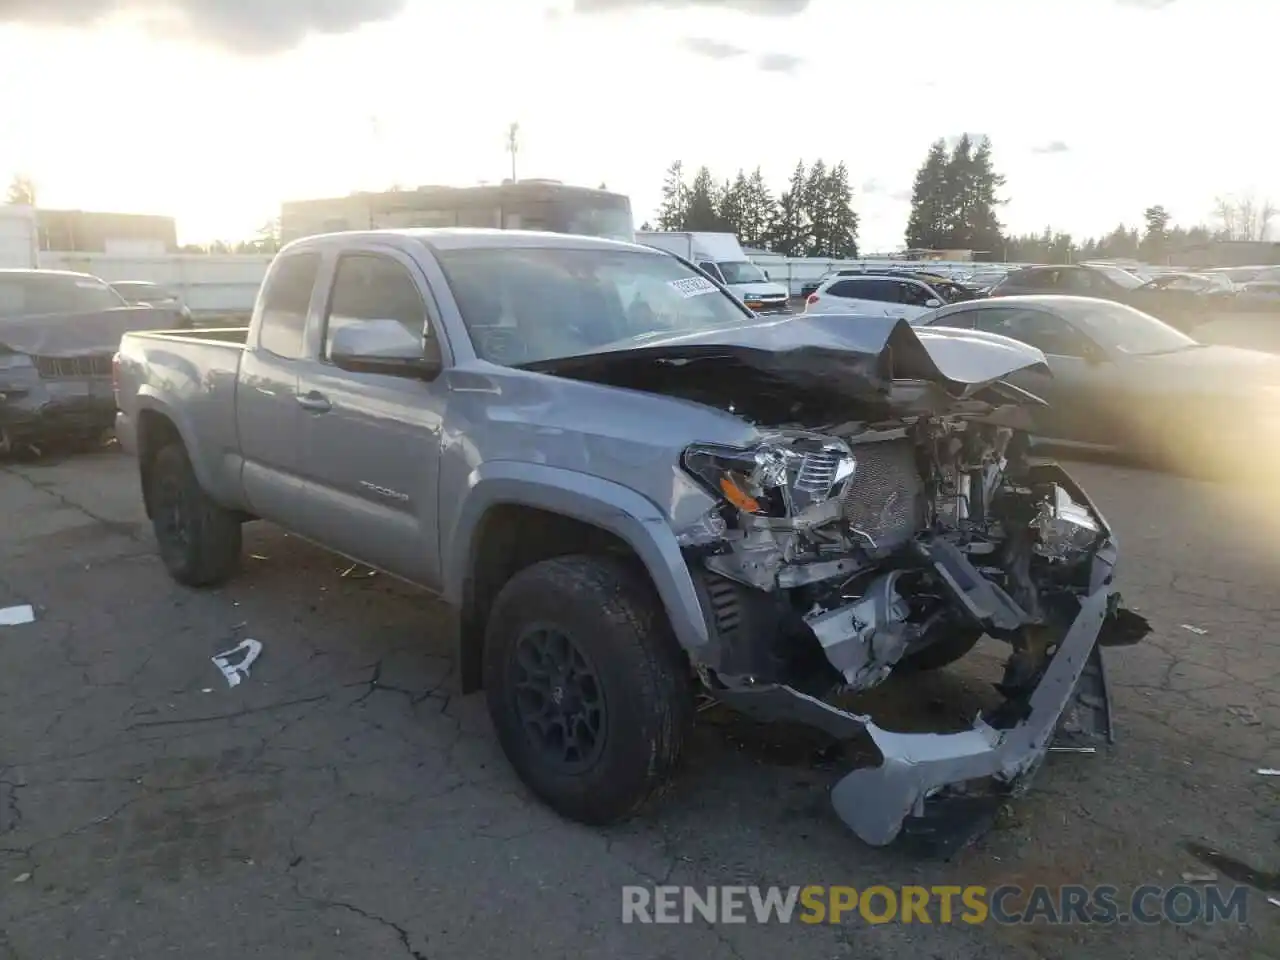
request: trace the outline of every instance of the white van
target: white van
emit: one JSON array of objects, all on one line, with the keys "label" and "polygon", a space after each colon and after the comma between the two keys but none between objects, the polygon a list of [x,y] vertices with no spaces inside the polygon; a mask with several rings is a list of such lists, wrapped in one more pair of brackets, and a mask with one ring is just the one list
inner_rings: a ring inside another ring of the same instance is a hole
[{"label": "white van", "polygon": [[691,262],[713,279],[721,283],[755,313],[789,313],[789,292],[787,288],[770,280],[767,273],[749,261],[734,234],[706,232],[637,231],[635,241],[676,254]]}]

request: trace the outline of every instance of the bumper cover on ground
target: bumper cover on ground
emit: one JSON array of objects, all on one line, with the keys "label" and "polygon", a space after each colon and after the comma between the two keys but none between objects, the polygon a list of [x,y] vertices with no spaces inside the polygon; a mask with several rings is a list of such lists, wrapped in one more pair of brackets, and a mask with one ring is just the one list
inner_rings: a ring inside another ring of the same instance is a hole
[{"label": "bumper cover on ground", "polygon": [[[877,847],[893,842],[910,820],[924,823],[942,847],[953,847],[972,838],[981,828],[978,822],[993,812],[992,798],[1021,793],[1041,764],[1065,718],[1080,733],[1109,737],[1109,709],[1099,636],[1105,620],[1114,613],[1118,595],[1105,576],[1095,576],[1095,591],[1083,599],[1078,613],[1028,700],[1021,720],[999,730],[980,717],[969,730],[955,733],[897,733],[878,727],[869,716],[851,713],[783,685],[740,687],[718,692],[721,699],[738,710],[763,720],[784,720],[816,727],[841,740],[868,734],[884,758],[881,766],[854,770],[838,782],[831,795],[837,815],[864,841]],[[984,780],[985,792],[964,789]]]}]

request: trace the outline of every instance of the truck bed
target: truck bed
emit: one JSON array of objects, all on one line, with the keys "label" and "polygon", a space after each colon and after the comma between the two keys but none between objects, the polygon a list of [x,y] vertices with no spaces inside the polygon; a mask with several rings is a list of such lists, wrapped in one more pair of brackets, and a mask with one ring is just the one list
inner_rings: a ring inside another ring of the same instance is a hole
[{"label": "truck bed", "polygon": [[178,339],[186,341],[212,341],[222,345],[230,343],[243,347],[247,340],[249,327],[178,329],[151,331],[133,331],[128,333],[129,337],[152,339]]},{"label": "truck bed", "polygon": [[[142,414],[147,411],[165,416],[180,430],[206,489],[227,504],[239,503],[242,498],[236,404],[237,379],[249,332],[247,328],[164,330],[126,333],[120,341],[118,356],[118,405],[115,430],[124,450],[134,453]],[[145,384],[164,383],[164,405],[158,406],[153,396],[139,396]]]}]

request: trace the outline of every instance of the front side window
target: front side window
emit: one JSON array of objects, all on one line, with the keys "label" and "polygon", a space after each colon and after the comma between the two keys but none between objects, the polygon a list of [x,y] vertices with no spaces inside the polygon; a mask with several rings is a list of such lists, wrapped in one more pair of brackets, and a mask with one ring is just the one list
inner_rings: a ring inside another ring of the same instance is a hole
[{"label": "front side window", "polygon": [[755,317],[698,272],[665,254],[624,250],[553,248],[463,248],[436,252],[478,356],[496,363],[511,365],[579,355],[602,349],[629,349],[666,335],[694,332],[755,321]]},{"label": "front side window", "polygon": [[738,284],[763,283],[767,280],[760,268],[754,264],[747,261],[735,261],[725,262],[717,263],[726,284]]},{"label": "front side window", "polygon": [[974,328],[979,331],[1003,335],[1038,348],[1047,355],[1082,357],[1086,355],[1088,344],[1084,337],[1065,320],[1044,311],[1015,309],[975,310]]},{"label": "front side window", "polygon": [[303,356],[305,331],[310,302],[319,269],[320,258],[318,253],[304,252],[283,257],[277,262],[264,288],[260,328],[260,345],[264,349],[284,359],[297,359]]},{"label": "front side window", "polygon": [[930,299],[934,299],[932,292],[922,284],[910,282],[901,282],[899,286],[899,299],[902,304],[918,307],[925,307]]},{"label": "front side window", "polygon": [[427,327],[425,306],[417,286],[405,267],[392,258],[375,254],[348,254],[339,259],[326,319],[323,358],[328,359],[336,332],[349,326],[358,325],[365,327],[392,351],[405,346],[421,345]]},{"label": "front side window", "polygon": [[698,268],[711,278],[721,283],[727,283],[722,275],[716,263],[709,261],[702,261],[698,263]]}]

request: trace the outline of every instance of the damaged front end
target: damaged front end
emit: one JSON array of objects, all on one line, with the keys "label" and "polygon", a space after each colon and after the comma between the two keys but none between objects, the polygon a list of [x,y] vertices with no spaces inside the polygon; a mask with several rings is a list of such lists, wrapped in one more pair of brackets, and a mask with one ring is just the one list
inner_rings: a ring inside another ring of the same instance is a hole
[{"label": "damaged front end", "polygon": [[112,378],[113,357],[125,332],[173,327],[171,310],[145,307],[124,307],[83,313],[0,317],[0,455],[24,446],[37,446],[48,440],[88,440],[103,436],[114,424],[116,406]]},{"label": "damaged front end", "polygon": [[0,343],[0,455],[27,446],[36,446],[48,440],[87,439],[103,435],[114,421],[115,405],[111,374],[111,354],[97,353],[67,357],[34,356],[10,350]]},{"label": "damaged front end", "polygon": [[[1033,458],[1012,407],[1040,402],[999,381],[962,393],[935,384],[898,382],[878,404],[869,404],[875,418],[844,423],[771,425],[760,443],[748,449],[696,444],[686,449],[681,466],[719,502],[679,537],[702,594],[712,642],[695,667],[712,696],[757,719],[802,722],[844,740],[867,734],[884,758],[878,767],[854,770],[838,783],[831,798],[839,815],[863,840],[876,846],[892,842],[905,829],[946,849],[969,840],[1004,797],[1022,791],[1054,741],[1112,736],[1101,646],[1135,643],[1150,630],[1143,619],[1123,608],[1114,581],[1117,545],[1104,516],[1058,464]],[[839,707],[839,697],[874,688],[899,668],[938,666],[964,655],[984,633],[1012,648],[998,688],[1004,702],[957,733],[898,733],[879,727],[871,717]]]}]

